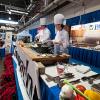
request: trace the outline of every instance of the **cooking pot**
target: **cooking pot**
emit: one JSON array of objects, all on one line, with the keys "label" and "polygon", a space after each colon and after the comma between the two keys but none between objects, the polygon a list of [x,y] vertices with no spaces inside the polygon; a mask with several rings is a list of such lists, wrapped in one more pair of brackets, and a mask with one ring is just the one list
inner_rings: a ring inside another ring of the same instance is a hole
[{"label": "cooking pot", "polygon": [[32,49],[36,51],[38,53],[43,53],[41,54],[46,53],[52,53],[49,47],[45,46],[43,47],[32,47]]}]

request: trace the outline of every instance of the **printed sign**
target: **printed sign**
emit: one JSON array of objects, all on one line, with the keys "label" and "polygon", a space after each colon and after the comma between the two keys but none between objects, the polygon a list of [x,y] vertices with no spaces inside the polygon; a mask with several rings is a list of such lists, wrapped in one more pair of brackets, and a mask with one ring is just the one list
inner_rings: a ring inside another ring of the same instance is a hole
[{"label": "printed sign", "polygon": [[6,34],[5,45],[10,47],[12,40],[12,32],[6,32]]},{"label": "printed sign", "polygon": [[78,43],[87,43],[85,42],[92,44],[97,44],[97,41],[100,41],[100,22],[93,22],[95,23],[91,23],[80,25],[72,26],[71,29],[71,34],[70,35],[73,42],[73,43],[77,44]]}]

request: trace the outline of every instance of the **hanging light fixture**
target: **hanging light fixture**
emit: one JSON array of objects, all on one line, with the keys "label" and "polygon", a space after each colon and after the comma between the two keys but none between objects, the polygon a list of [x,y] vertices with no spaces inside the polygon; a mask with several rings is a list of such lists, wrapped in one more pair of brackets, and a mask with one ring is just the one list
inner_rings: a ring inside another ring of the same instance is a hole
[{"label": "hanging light fixture", "polygon": [[28,13],[26,12],[15,10],[11,9],[10,12],[22,14],[28,15]]},{"label": "hanging light fixture", "polygon": [[11,15],[11,11],[9,9],[8,13]]},{"label": "hanging light fixture", "polygon": [[9,17],[9,20],[11,20],[11,17]]},{"label": "hanging light fixture", "polygon": [[6,20],[1,20],[0,18],[0,23],[7,24],[18,24],[18,22],[12,21],[8,20],[10,21]]}]

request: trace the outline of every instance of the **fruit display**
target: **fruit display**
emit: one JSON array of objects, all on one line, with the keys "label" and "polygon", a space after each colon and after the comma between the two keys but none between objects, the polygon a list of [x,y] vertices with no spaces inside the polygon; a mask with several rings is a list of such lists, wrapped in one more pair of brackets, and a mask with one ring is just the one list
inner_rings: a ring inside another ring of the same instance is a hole
[{"label": "fruit display", "polygon": [[82,92],[85,93],[83,92],[87,89],[82,85],[77,85],[76,88]]},{"label": "fruit display", "polygon": [[69,85],[65,84],[62,88],[60,94],[60,98],[61,100],[66,99],[71,99],[73,96],[74,91]]},{"label": "fruit display", "polygon": [[89,97],[90,100],[100,100],[100,94],[91,90],[86,90],[85,89],[84,94]]}]

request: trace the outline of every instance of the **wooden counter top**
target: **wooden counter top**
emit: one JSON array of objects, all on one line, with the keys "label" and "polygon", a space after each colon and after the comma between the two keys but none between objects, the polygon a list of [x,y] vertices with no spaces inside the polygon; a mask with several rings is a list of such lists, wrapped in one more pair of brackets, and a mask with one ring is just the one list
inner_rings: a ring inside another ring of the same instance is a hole
[{"label": "wooden counter top", "polygon": [[63,61],[67,61],[69,59],[70,55],[66,54],[58,55],[60,56],[56,56],[49,54],[44,55],[46,54],[40,54],[30,48],[26,47],[22,47],[21,45],[17,45],[18,49],[19,48],[28,56],[34,61],[45,63],[48,64],[46,63],[58,62]]}]

